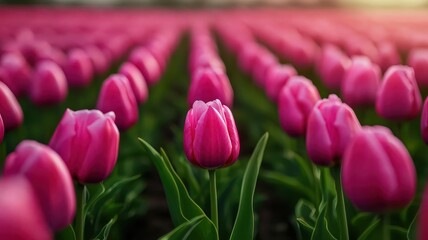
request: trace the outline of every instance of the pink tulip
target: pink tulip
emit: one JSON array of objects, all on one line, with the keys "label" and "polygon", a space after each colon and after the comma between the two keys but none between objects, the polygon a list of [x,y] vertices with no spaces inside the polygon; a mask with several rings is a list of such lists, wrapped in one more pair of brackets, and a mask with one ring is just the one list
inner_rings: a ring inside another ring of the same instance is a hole
[{"label": "pink tulip", "polygon": [[379,60],[379,65],[382,71],[384,72],[391,66],[400,64],[401,60],[400,61],[400,56],[398,50],[394,44],[390,42],[382,42],[378,44]]},{"label": "pink tulip", "polygon": [[160,79],[161,73],[161,69],[160,65],[156,59],[150,51],[143,47],[136,48],[138,49],[133,50],[130,56],[129,61],[135,65],[140,71],[146,81],[147,81],[148,85],[154,85]]},{"label": "pink tulip", "polygon": [[188,103],[191,107],[195,101],[200,100],[204,102],[212,101],[218,98],[221,102],[230,107],[233,103],[233,91],[229,80],[227,76],[224,72],[215,70],[210,68],[203,68],[195,70],[197,71],[192,75],[192,79],[190,84],[188,96]]},{"label": "pink tulip", "polygon": [[405,146],[393,135],[389,129],[379,126],[373,127],[365,127],[359,132],[356,135],[349,145],[342,162],[342,179],[344,192],[355,206],[361,210],[373,212],[383,212],[406,207],[412,200],[415,194],[416,188],[416,176],[414,164]]},{"label": "pink tulip", "polygon": [[336,163],[340,163],[341,159],[345,150],[349,143],[355,135],[361,128],[361,126],[353,110],[347,105],[341,102],[341,101],[336,95],[332,94],[328,99],[324,99],[317,102],[309,116],[308,120],[306,136],[306,145],[308,154],[311,160],[316,164],[326,166],[330,166]]},{"label": "pink tulip", "polygon": [[184,131],[184,148],[186,156],[191,163],[202,168],[213,169],[229,166],[236,161],[240,150],[240,143],[237,130],[233,116],[228,107],[223,105],[218,99],[207,103],[200,101],[193,102],[193,108],[188,111],[185,122]]},{"label": "pink tulip", "polygon": [[281,125],[285,132],[294,137],[305,136],[308,118],[316,102],[320,100],[320,96],[317,89],[308,78],[300,76],[294,76],[289,79],[289,81],[282,89],[279,94],[278,101],[278,108],[280,121]]},{"label": "pink tulip", "polygon": [[66,164],[73,178],[82,183],[94,183],[101,182],[109,176],[115,166],[118,155],[119,139],[119,132],[114,122],[115,115],[112,111],[104,115],[101,111],[95,110],[86,110],[72,111],[67,109],[61,121],[57,127],[50,141],[49,146],[59,154]]},{"label": "pink tulip", "polygon": [[417,82],[419,86],[424,87],[428,87],[428,48],[424,49],[420,48],[421,49],[414,49],[410,51],[408,58],[408,65],[414,69],[415,77]]},{"label": "pink tulip", "polygon": [[30,99],[37,105],[45,105],[56,104],[61,102],[65,99],[67,95],[68,89],[67,81],[63,71],[56,63],[49,61],[45,61],[38,64],[31,83],[31,87],[29,91],[30,95]]},{"label": "pink tulip", "polygon": [[420,126],[421,134],[422,138],[427,145],[428,143],[428,97],[427,97],[424,102],[424,103],[422,111],[422,115],[420,121]]},{"label": "pink tulip", "polygon": [[274,65],[268,70],[266,74],[265,89],[266,93],[271,100],[275,102],[277,102],[278,98],[278,96],[282,88],[284,87],[291,77],[297,75],[297,71],[290,65]]},{"label": "pink tulip", "polygon": [[4,137],[5,129],[3,119],[0,114],[0,143],[2,143]]},{"label": "pink tulip", "polygon": [[344,100],[348,105],[352,107],[363,106],[369,106],[375,104],[377,92],[380,84],[380,80],[381,76],[380,68],[374,64],[366,57],[358,56],[360,57],[353,57],[351,64],[345,73],[342,83],[341,90]]},{"label": "pink tulip", "polygon": [[23,120],[23,112],[21,107],[15,96],[10,90],[4,83],[0,82],[0,115],[2,116],[5,130],[8,131],[14,129],[18,127],[22,124]]},{"label": "pink tulip", "polygon": [[109,60],[101,49],[96,46],[92,45],[89,45],[84,48],[87,54],[90,59],[92,64],[92,68],[93,68],[95,73],[99,75],[104,73],[108,70],[109,66],[110,65]]},{"label": "pink tulip", "polygon": [[87,53],[81,49],[78,48],[71,50],[69,54],[64,67],[64,71],[69,85],[73,87],[84,87],[90,84],[94,75],[94,71],[91,60]]},{"label": "pink tulip", "polygon": [[392,120],[402,120],[411,119],[418,116],[422,103],[421,95],[415,79],[414,73],[412,68],[405,66],[396,65],[389,68],[385,74],[378,93],[376,101],[376,110],[378,114],[384,118]]},{"label": "pink tulip", "polygon": [[129,81],[135,97],[138,103],[142,104],[143,103],[147,100],[148,96],[148,89],[147,84],[140,71],[132,63],[128,62],[126,62],[120,67],[119,72],[120,73],[126,76]]},{"label": "pink tulip", "polygon": [[98,109],[105,113],[112,111],[115,113],[116,117],[115,122],[119,129],[125,130],[135,125],[138,120],[139,111],[136,99],[132,90],[132,88],[126,76],[122,74],[115,74],[108,77],[102,85],[97,103],[97,109]]},{"label": "pink tulip", "polygon": [[350,60],[340,49],[333,45],[327,45],[323,47],[323,48],[319,58],[317,62],[317,69],[322,81],[326,87],[332,90],[336,90],[340,89],[346,70],[350,64]]},{"label": "pink tulip", "polygon": [[420,240],[427,240],[428,236],[428,227],[427,229],[428,221],[428,185],[426,185],[425,188],[422,199],[420,208],[419,209],[418,215],[417,235],[417,239]]},{"label": "pink tulip", "polygon": [[75,214],[76,206],[75,194],[72,179],[66,166],[59,155],[49,147],[34,141],[26,140],[20,143],[15,150],[7,156],[4,171],[4,176],[21,175],[28,179],[32,186],[37,197],[46,219],[52,229],[56,230],[60,230],[72,223]]},{"label": "pink tulip", "polygon": [[9,88],[13,93],[14,95],[18,97],[26,94],[29,83],[30,82],[31,70],[25,59],[21,54],[17,53],[7,53],[2,56],[0,62],[0,68],[3,68],[7,75],[2,80]]},{"label": "pink tulip", "polygon": [[14,177],[5,177],[0,179],[0,235],[2,239],[15,240],[49,240],[53,239],[51,231],[45,219],[36,196],[30,183],[25,178],[16,176]]}]

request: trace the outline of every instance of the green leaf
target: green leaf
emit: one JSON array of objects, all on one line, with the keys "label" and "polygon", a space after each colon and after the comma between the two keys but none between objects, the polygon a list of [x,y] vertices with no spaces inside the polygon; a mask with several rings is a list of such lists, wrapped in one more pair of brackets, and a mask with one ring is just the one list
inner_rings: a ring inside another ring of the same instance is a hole
[{"label": "green leaf", "polygon": [[374,231],[379,224],[380,223],[380,219],[378,218],[374,220],[371,225],[369,225],[366,229],[358,238],[358,240],[365,240],[370,239],[367,237],[371,237],[370,236]]},{"label": "green leaf", "polygon": [[183,223],[167,234],[158,239],[160,240],[183,240],[187,239],[194,229],[203,221],[205,216],[201,215],[194,218],[189,221]]},{"label": "green leaf", "polygon": [[305,219],[301,218],[296,218],[297,226],[297,227],[299,231],[299,239],[310,239],[311,236],[314,230],[314,227],[309,224]]},{"label": "green leaf", "polygon": [[416,214],[411,223],[408,229],[407,234],[407,239],[410,240],[416,240],[416,228],[417,224],[418,214]]},{"label": "green leaf", "polygon": [[237,215],[232,232],[230,238],[232,240],[253,239],[254,231],[254,222],[253,201],[256,184],[259,171],[260,167],[263,157],[269,134],[265,133],[261,138],[257,144],[253,153],[247,165],[243,178],[241,189],[240,200]]},{"label": "green leaf", "polygon": [[326,240],[337,240],[331,233],[328,227],[328,221],[326,217],[326,213],[328,210],[328,204],[322,204],[325,206],[321,206],[321,211],[318,217],[313,233],[311,237],[311,240],[321,240],[319,239]]},{"label": "green leaf", "polygon": [[111,228],[113,225],[117,220],[117,215],[109,221],[101,230],[99,234],[93,239],[95,240],[107,240],[110,232]]},{"label": "green leaf", "polygon": [[297,218],[301,218],[307,220],[305,221],[310,221],[312,228],[314,224],[315,226],[316,218],[316,209],[313,204],[307,201],[308,200],[300,199],[296,205],[295,210],[296,219]]}]

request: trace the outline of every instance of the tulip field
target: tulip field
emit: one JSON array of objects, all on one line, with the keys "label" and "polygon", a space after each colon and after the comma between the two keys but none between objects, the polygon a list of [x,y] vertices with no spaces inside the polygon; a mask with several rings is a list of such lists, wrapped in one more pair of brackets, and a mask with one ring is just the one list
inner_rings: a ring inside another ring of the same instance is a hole
[{"label": "tulip field", "polygon": [[363,240],[428,240],[428,15],[426,10],[364,10],[329,8],[170,9],[53,7],[0,7],[0,240],[135,240],[139,239],[240,240],[260,239]]}]

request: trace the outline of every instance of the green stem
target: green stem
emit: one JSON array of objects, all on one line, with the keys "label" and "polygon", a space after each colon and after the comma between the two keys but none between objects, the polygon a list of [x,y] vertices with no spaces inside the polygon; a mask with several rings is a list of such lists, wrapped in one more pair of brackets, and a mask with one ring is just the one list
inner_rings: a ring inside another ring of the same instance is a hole
[{"label": "green stem", "polygon": [[341,167],[337,166],[332,169],[332,170],[335,180],[336,191],[338,199],[337,205],[338,209],[338,214],[340,230],[340,239],[345,240],[349,240],[349,234],[347,220],[346,211],[343,192],[341,180],[341,175],[340,168]]},{"label": "green stem", "polygon": [[209,170],[210,188],[211,215],[211,219],[215,226],[218,231],[218,213],[217,198],[216,179],[215,170]]},{"label": "green stem", "polygon": [[84,240],[84,235],[85,219],[86,215],[84,210],[86,203],[86,186],[80,183],[76,183],[76,203],[77,203],[75,223],[76,240]]},{"label": "green stem", "polygon": [[389,228],[390,221],[390,217],[389,214],[385,214],[384,216],[383,214],[382,224],[382,228],[383,240],[390,240],[391,238]]}]

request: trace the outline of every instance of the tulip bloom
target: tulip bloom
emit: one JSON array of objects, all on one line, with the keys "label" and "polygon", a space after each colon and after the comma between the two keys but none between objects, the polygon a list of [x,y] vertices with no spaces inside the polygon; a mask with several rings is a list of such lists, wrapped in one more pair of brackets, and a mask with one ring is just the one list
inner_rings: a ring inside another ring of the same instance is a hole
[{"label": "tulip bloom", "polygon": [[379,126],[373,127],[364,127],[354,138],[347,149],[342,162],[342,179],[344,191],[352,203],[360,210],[374,212],[383,212],[406,207],[412,200],[415,194],[416,188],[416,174],[413,162],[405,146],[393,135],[389,129]]},{"label": "tulip bloom", "polygon": [[116,163],[118,155],[119,139],[119,132],[114,122],[115,115],[112,111],[104,115],[101,111],[95,110],[86,110],[72,111],[67,109],[62,119],[56,129],[50,141],[49,146],[59,154],[66,164],[73,178],[82,183],[94,183],[101,182],[109,176],[113,169]]},{"label": "tulip bloom", "polygon": [[146,81],[147,81],[148,85],[153,85],[160,79],[161,73],[161,67],[157,60],[156,59],[150,51],[143,47],[139,47],[133,51],[132,52],[130,56],[129,61],[135,65],[140,71]]},{"label": "tulip bloom", "polygon": [[362,106],[369,106],[375,104],[377,92],[380,84],[381,73],[379,67],[371,62],[369,58],[360,56],[358,57],[352,57],[352,63],[346,71],[342,82],[341,89],[342,94],[345,102],[351,107]]},{"label": "tulip bloom", "polygon": [[200,101],[193,102],[193,108],[188,111],[185,122],[184,131],[184,148],[186,156],[191,163],[199,167],[209,169],[214,169],[228,166],[234,163],[237,159],[240,149],[240,143],[237,130],[233,116],[228,107],[223,105],[218,99],[207,103]]},{"label": "tulip bloom", "polygon": [[22,55],[18,53],[7,53],[2,56],[0,63],[0,68],[3,68],[6,74],[2,80],[9,88],[13,93],[16,97],[26,94],[29,82],[30,82],[31,71],[30,67]]},{"label": "tulip bloom", "polygon": [[281,90],[286,84],[292,76],[296,76],[297,75],[297,71],[290,65],[274,65],[267,71],[265,85],[265,89],[266,93],[271,100],[275,102],[277,102],[278,98],[278,96]]},{"label": "tulip bloom", "polygon": [[419,215],[418,219],[417,238],[419,240],[426,240],[428,236],[428,227],[427,229],[428,221],[428,185],[426,185],[425,188],[422,199],[421,206],[420,206],[418,215]]},{"label": "tulip bloom", "polygon": [[420,122],[420,127],[422,138],[427,145],[428,143],[428,98],[426,98],[424,102],[423,108],[422,110],[422,114]]},{"label": "tulip bloom", "polygon": [[428,49],[413,49],[409,54],[408,61],[408,65],[414,69],[415,77],[417,82],[419,86],[428,87]]},{"label": "tulip bloom", "polygon": [[316,102],[320,100],[320,96],[317,89],[310,80],[300,76],[295,76],[290,78],[289,82],[283,87],[279,94],[278,107],[280,122],[283,129],[292,137],[304,136],[306,132],[307,122],[310,113]]},{"label": "tulip bloom", "polygon": [[188,98],[188,103],[191,107],[195,101],[200,100],[205,102],[212,101],[218,98],[221,102],[230,107],[233,103],[233,91],[229,80],[227,76],[224,72],[215,70],[210,68],[201,68],[196,71],[192,76],[192,78],[189,89]]},{"label": "tulip bloom", "polygon": [[56,63],[49,61],[45,61],[38,64],[37,68],[31,83],[31,87],[29,91],[30,95],[30,99],[37,105],[47,105],[59,103],[63,101],[66,98],[68,89],[67,81],[63,71]]},{"label": "tulip bloom", "polygon": [[376,110],[378,114],[384,118],[392,120],[404,120],[411,119],[418,116],[422,103],[421,95],[415,79],[414,72],[412,68],[405,66],[400,66],[396,65],[389,68],[385,74],[378,93],[376,101]]},{"label": "tulip bloom", "polygon": [[75,194],[72,179],[66,166],[59,155],[49,147],[31,140],[26,140],[21,142],[13,152],[7,156],[4,171],[4,176],[21,175],[28,179],[34,189],[40,205],[44,213],[46,219],[52,229],[57,230],[63,229],[73,221],[76,207]]},{"label": "tulip bloom", "polygon": [[333,45],[325,45],[322,50],[319,58],[317,62],[317,70],[320,76],[322,81],[327,88],[333,90],[340,89],[346,70],[350,64],[350,60],[340,49]]},{"label": "tulip bloom", "polygon": [[119,129],[124,130],[128,129],[135,124],[138,120],[138,106],[133,92],[130,84],[128,80],[124,75],[120,74],[114,74],[109,77],[103,84],[101,88],[97,104],[97,109],[98,109],[105,113],[112,111],[115,113],[116,117],[115,122]]},{"label": "tulip bloom", "polygon": [[148,96],[148,89],[147,84],[145,80],[139,70],[132,63],[128,62],[126,62],[120,67],[119,72],[120,73],[126,76],[129,81],[135,97],[138,103],[142,104],[143,103],[147,100]]},{"label": "tulip bloom", "polygon": [[306,138],[307,136],[306,145],[308,154],[311,160],[316,164],[326,166],[330,166],[336,163],[340,163],[340,160],[345,150],[349,143],[355,135],[361,128],[361,126],[353,110],[347,105],[341,102],[341,101],[336,95],[332,94],[328,99],[324,99],[317,102],[309,116],[308,121]]},{"label": "tulip bloom", "polygon": [[87,53],[81,49],[73,49],[69,54],[64,67],[64,71],[69,85],[73,87],[83,87],[89,85],[93,77],[94,72],[91,60]]},{"label": "tulip bloom", "polygon": [[5,130],[8,131],[18,127],[22,124],[23,120],[23,112],[21,107],[13,93],[11,91],[4,83],[0,82],[0,102],[3,104],[0,104],[0,115],[2,116]]},{"label": "tulip bloom", "polygon": [[400,64],[401,60],[400,61],[400,56],[396,46],[393,43],[389,42],[382,42],[378,44],[379,58],[379,65],[382,71],[384,72],[391,66]]},{"label": "tulip bloom", "polygon": [[30,184],[25,178],[16,176],[14,177],[6,177],[0,179],[0,207],[1,211],[0,218],[0,235],[2,239],[19,240],[49,240],[53,239],[52,234],[44,217],[38,201]]}]

